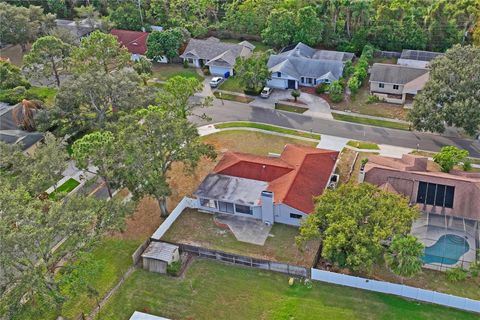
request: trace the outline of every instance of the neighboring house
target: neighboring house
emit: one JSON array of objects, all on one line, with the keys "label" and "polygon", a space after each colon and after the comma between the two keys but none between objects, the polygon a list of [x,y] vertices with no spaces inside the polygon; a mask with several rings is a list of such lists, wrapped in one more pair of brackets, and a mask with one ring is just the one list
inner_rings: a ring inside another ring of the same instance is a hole
[{"label": "neighboring house", "polygon": [[94,29],[87,21],[86,19],[79,21],[68,20],[62,19],[57,19],[55,20],[57,28],[66,30],[71,33],[78,43],[80,42],[80,39],[84,37],[89,35]]},{"label": "neighboring house", "polygon": [[188,44],[183,53],[180,57],[184,59],[190,66],[201,68],[208,66],[209,70],[212,75],[218,75],[226,77],[234,75],[234,68],[237,57],[249,57],[253,52],[255,46],[245,40],[237,44],[229,43],[225,43],[214,37],[209,38],[204,40],[196,39],[191,39]]},{"label": "neighboring house", "polygon": [[110,33],[115,36],[116,36],[120,44],[124,46],[131,54],[131,61],[138,61],[141,57],[145,56],[147,50],[147,46],[146,44],[149,33],[147,32],[126,30],[116,29],[112,29]]},{"label": "neighboring house", "polygon": [[129,320],[169,320],[169,319],[162,317],[156,316],[141,312],[137,311],[135,311],[132,315]]},{"label": "neighboring house", "polygon": [[22,128],[21,124],[24,122],[22,118],[24,113],[22,112],[23,104],[18,104],[14,106],[6,104],[0,102],[0,141],[10,144],[19,144],[24,152],[29,154],[33,153],[36,147],[44,138],[43,134],[35,131],[27,131]]},{"label": "neighboring house", "polygon": [[299,226],[301,220],[314,210],[313,197],[320,195],[328,185],[335,168],[338,152],[310,147],[288,144],[280,156],[276,157],[259,156],[241,153],[227,152],[214,169],[203,181],[198,188],[195,194],[198,200],[199,209],[206,211],[232,214],[260,219],[266,223],[271,224],[275,222],[291,225]]},{"label": "neighboring house", "polygon": [[400,65],[419,68],[428,68],[429,62],[437,57],[443,55],[442,53],[426,51],[404,49],[401,54],[400,58],[398,59],[397,64]]},{"label": "neighboring house", "polygon": [[270,55],[267,65],[271,74],[271,78],[267,83],[268,87],[283,89],[296,89],[300,86],[314,87],[322,83],[330,83],[341,78],[343,74],[344,64],[347,61],[351,61],[354,57],[353,53],[322,50],[318,50],[310,47],[302,43],[298,43],[294,48],[288,48],[278,55]]},{"label": "neighboring house", "polygon": [[429,77],[429,70],[424,68],[411,67],[400,65],[378,63],[374,63],[370,70],[370,92],[385,101],[390,103],[403,104],[408,100],[409,101],[420,91],[423,89]]}]

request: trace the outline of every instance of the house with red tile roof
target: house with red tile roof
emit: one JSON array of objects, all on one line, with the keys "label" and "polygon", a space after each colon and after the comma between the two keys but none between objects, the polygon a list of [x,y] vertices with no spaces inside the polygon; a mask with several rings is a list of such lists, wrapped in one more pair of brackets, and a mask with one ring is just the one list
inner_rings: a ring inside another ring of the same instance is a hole
[{"label": "house with red tile roof", "polygon": [[110,33],[115,36],[116,36],[120,44],[126,48],[132,55],[131,60],[135,61],[139,60],[141,56],[144,56],[147,50],[147,46],[146,44],[149,33],[147,32],[136,31],[117,29],[112,29]]},{"label": "house with red tile roof", "polygon": [[314,206],[313,198],[322,194],[329,183],[335,167],[339,152],[298,145],[287,144],[279,157],[262,156],[233,152],[227,152],[208,176],[202,182],[195,193],[200,210],[232,214],[244,216],[250,216],[270,224],[275,222],[298,226],[302,218],[313,212]]}]

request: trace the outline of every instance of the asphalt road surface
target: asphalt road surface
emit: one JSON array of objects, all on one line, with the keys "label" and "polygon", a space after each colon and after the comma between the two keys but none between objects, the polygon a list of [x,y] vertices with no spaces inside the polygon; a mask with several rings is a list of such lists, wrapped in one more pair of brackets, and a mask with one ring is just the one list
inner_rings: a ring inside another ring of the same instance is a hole
[{"label": "asphalt road surface", "polygon": [[312,131],[317,133],[324,134],[352,139],[368,141],[380,144],[385,144],[415,149],[426,150],[435,152],[439,151],[442,146],[451,145],[468,150],[472,157],[480,157],[480,142],[468,139],[464,139],[455,137],[447,137],[434,134],[413,131],[405,131],[365,125],[318,118],[314,118],[300,114],[282,112],[270,109],[256,107],[252,107],[246,104],[225,100],[223,101],[215,99],[212,107],[195,111],[197,114],[204,113],[212,119],[208,122],[192,115],[191,120],[200,126],[210,123],[214,123],[230,121],[251,121],[264,123],[302,130]]}]

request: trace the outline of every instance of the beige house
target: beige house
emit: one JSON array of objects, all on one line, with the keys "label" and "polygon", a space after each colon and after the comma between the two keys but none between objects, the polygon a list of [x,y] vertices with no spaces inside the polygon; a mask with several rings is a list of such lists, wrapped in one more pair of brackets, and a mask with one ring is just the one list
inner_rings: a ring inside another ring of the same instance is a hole
[{"label": "beige house", "polygon": [[390,64],[374,63],[370,70],[370,92],[386,102],[398,104],[404,104],[412,99],[417,93],[423,89],[428,80],[429,74],[429,69]]}]

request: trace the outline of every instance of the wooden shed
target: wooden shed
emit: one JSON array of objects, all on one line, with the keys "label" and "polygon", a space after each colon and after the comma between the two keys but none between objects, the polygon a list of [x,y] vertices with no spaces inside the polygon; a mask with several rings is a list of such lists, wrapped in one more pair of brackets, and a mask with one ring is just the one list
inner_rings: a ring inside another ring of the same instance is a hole
[{"label": "wooden shed", "polygon": [[155,241],[150,243],[141,256],[144,269],[152,272],[163,273],[167,273],[167,266],[173,262],[178,261],[180,257],[179,254],[179,248],[178,246],[163,242],[157,242]]}]

